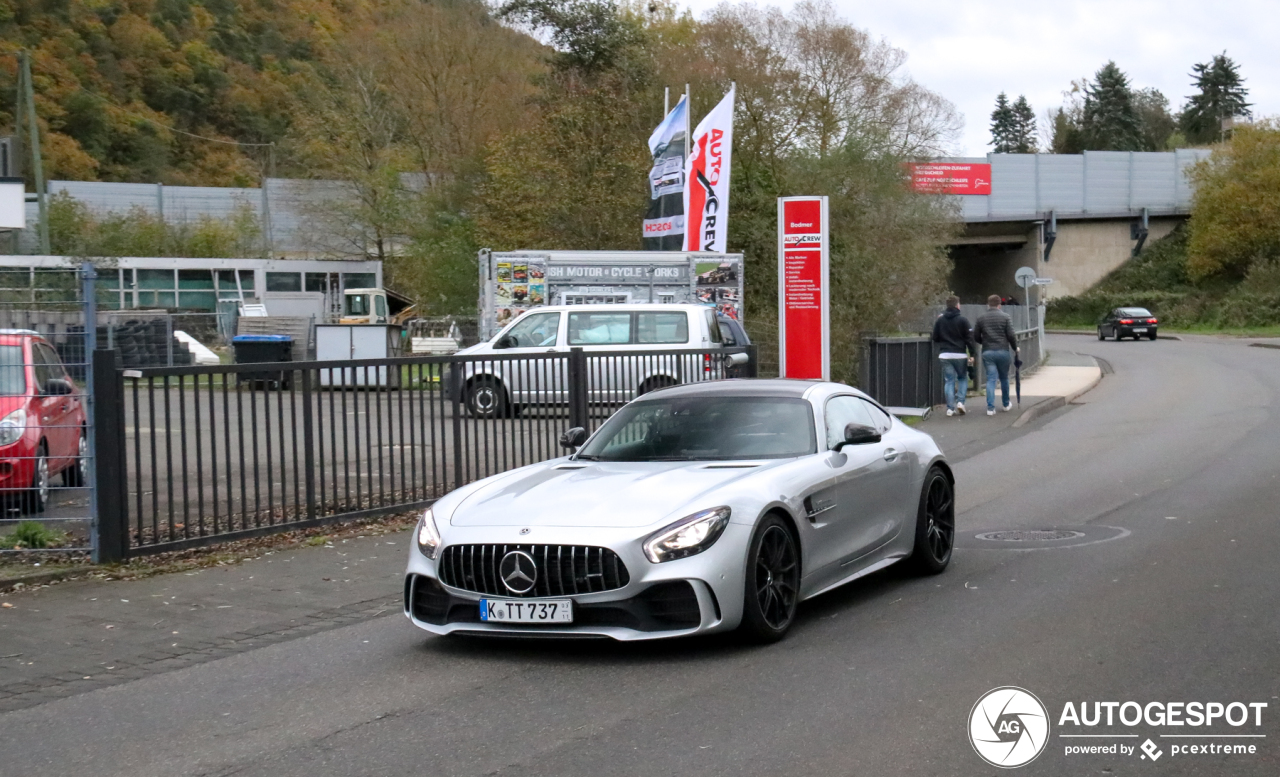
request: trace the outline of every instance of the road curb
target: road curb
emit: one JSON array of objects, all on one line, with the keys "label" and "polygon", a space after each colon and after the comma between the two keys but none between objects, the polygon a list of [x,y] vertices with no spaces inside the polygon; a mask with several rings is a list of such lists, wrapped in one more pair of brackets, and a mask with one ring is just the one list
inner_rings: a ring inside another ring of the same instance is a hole
[{"label": "road curb", "polygon": [[[1085,335],[1096,336],[1096,330],[1053,329],[1046,329],[1045,334],[1064,335]],[[1171,335],[1159,335],[1157,339],[1163,340],[1182,341],[1181,336]]]},{"label": "road curb", "polygon": [[1032,421],[1062,407],[1066,406],[1098,385],[1103,376],[1102,369],[1096,366],[1097,374],[1087,386],[1068,395],[1052,397],[1023,411],[1017,420],[1012,424],[1012,428],[1019,428]]},{"label": "road curb", "polygon": [[87,566],[82,568],[32,573],[8,578],[0,579],[0,593],[8,593],[19,588],[26,588],[77,579],[88,576],[96,572],[102,571],[106,568],[99,566]]}]

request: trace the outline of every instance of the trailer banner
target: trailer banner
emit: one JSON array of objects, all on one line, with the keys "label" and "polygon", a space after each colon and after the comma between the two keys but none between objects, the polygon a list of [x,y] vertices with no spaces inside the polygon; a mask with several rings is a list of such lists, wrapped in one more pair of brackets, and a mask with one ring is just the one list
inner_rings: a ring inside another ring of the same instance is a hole
[{"label": "trailer banner", "polygon": [[688,123],[686,95],[682,97],[650,136],[648,143],[653,162],[649,177],[651,199],[642,226],[643,250],[680,250],[685,227],[684,208],[685,170],[684,166]]},{"label": "trailer banner", "polygon": [[684,189],[685,228],[683,250],[724,253],[726,249],[732,142],[732,132],[735,86],[731,88],[720,103],[702,120],[694,131],[688,166],[688,184]]}]

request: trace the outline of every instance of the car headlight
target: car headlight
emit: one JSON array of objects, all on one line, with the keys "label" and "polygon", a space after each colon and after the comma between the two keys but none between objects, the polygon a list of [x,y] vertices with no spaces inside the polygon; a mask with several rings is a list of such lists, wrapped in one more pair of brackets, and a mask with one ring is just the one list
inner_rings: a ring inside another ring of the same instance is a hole
[{"label": "car headlight", "polygon": [[432,510],[428,507],[420,520],[416,536],[418,548],[428,559],[434,560],[442,541],[435,523]]},{"label": "car headlight", "polygon": [[665,527],[644,541],[643,548],[646,557],[653,563],[660,563],[692,556],[704,551],[716,542],[728,524],[731,511],[726,505],[701,511]]},{"label": "car headlight", "polygon": [[27,422],[27,413],[25,409],[19,408],[0,420],[0,445],[7,445],[17,442],[26,430]]}]

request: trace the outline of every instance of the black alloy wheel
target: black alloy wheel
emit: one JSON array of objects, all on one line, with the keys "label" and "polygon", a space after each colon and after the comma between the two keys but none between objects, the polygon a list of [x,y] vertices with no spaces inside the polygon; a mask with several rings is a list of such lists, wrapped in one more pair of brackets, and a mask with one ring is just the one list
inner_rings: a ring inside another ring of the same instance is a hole
[{"label": "black alloy wheel", "polygon": [[469,384],[466,392],[465,403],[469,412],[474,418],[491,419],[505,416],[507,411],[507,402],[505,392],[500,382],[492,378],[478,378]]},{"label": "black alloy wheel", "polygon": [[762,519],[755,530],[749,550],[742,629],[752,639],[759,642],[773,642],[783,638],[794,622],[798,604],[800,573],[799,553],[794,535],[782,519],[773,514]]},{"label": "black alloy wheel", "polygon": [[950,480],[942,470],[935,466],[926,476],[921,496],[916,529],[915,546],[910,562],[919,574],[939,574],[949,565],[954,545],[955,522],[954,517],[954,489]]}]

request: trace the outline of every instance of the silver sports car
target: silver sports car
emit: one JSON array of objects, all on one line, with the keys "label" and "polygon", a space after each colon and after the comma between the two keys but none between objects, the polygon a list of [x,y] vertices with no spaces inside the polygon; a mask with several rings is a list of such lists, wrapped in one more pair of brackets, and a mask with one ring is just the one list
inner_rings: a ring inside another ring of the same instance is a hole
[{"label": "silver sports car", "polygon": [[517,469],[470,484],[438,500],[421,518],[410,553],[405,586],[405,612],[414,624],[431,632],[536,636],[606,636],[621,640],[641,640],[740,629],[755,640],[777,640],[790,629],[800,602],[904,559],[924,575],[942,572],[950,562],[954,531],[954,482],[950,468],[932,438],[909,427],[859,391],[842,384],[787,380],[731,380],[676,386],[650,392],[623,407],[588,438],[583,429],[570,429],[560,441],[575,454]]}]

